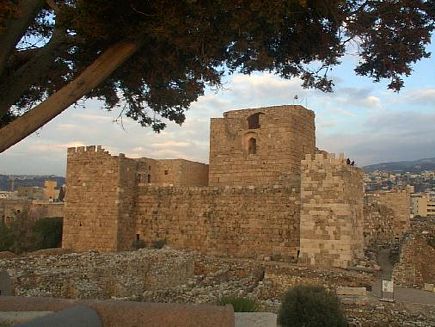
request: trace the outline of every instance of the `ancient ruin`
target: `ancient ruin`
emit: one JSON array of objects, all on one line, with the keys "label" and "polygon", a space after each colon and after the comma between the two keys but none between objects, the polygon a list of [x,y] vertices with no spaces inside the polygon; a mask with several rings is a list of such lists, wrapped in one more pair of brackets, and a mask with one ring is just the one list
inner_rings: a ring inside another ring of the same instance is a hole
[{"label": "ancient ruin", "polygon": [[[131,249],[135,243],[165,242],[173,248],[195,250],[212,255],[254,258],[271,258],[314,265],[345,267],[352,265],[363,256],[364,246],[373,235],[365,235],[363,175],[361,170],[348,163],[343,155],[336,156],[317,149],[315,143],[314,113],[304,107],[292,105],[231,111],[224,113],[224,117],[211,119],[209,165],[180,159],[162,160],[147,158],[131,159],[122,154],[114,157],[100,146],[69,148],[67,163],[67,191],[64,221],[63,247],[77,251],[95,250],[102,251],[118,251]],[[396,223],[398,229],[406,226],[406,221]],[[372,219],[376,210],[371,209]]]}]

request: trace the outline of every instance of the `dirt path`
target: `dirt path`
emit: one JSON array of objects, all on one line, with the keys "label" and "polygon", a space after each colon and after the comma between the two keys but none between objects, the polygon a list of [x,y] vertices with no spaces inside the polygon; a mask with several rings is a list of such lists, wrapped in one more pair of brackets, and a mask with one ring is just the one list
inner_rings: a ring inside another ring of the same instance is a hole
[{"label": "dirt path", "polygon": [[[395,300],[400,302],[433,305],[435,306],[435,293],[425,291],[418,289],[398,287],[394,286],[394,296]],[[382,297],[381,291],[382,279],[391,280],[393,267],[390,261],[389,257],[390,249],[384,249],[379,252],[378,257],[378,263],[382,270],[372,288],[372,294],[378,297]]]}]

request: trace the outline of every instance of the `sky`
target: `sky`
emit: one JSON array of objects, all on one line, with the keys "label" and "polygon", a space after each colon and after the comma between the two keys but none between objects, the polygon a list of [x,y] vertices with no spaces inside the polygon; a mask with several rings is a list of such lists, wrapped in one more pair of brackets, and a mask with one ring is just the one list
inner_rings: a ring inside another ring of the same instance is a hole
[{"label": "sky", "polygon": [[405,78],[405,87],[398,93],[387,89],[387,82],[374,83],[368,78],[356,76],[352,69],[358,60],[357,56],[347,55],[340,66],[335,68],[330,74],[335,84],[334,93],[323,93],[319,91],[303,89],[299,79],[284,80],[270,73],[246,75],[236,74],[226,77],[222,88],[216,91],[208,89],[205,94],[196,101],[186,113],[186,121],[180,126],[170,122],[165,130],[158,134],[127,118],[116,121],[119,111],[106,112],[98,101],[90,100],[69,108],[38,131],[0,155],[0,174],[54,175],[65,176],[67,147],[99,144],[113,154],[124,153],[129,157],[180,158],[207,163],[209,152],[209,122],[211,117],[222,117],[223,112],[238,109],[290,104],[302,105],[314,111],[316,116],[316,141],[318,147],[332,153],[344,153],[360,166],[376,163],[435,157],[435,44],[428,48],[433,53],[432,58],[415,63],[412,76]]}]

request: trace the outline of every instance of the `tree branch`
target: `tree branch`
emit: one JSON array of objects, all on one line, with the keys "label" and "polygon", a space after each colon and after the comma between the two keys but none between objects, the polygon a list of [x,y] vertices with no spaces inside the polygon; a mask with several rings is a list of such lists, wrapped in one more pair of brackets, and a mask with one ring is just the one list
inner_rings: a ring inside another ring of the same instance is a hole
[{"label": "tree branch", "polygon": [[22,94],[26,90],[45,75],[51,64],[53,63],[56,56],[62,49],[62,44],[66,39],[64,31],[55,29],[49,43],[42,48],[41,48],[24,64],[9,77],[2,82],[0,82],[0,117],[4,115],[9,110],[11,106],[15,104]]},{"label": "tree branch", "polygon": [[45,4],[45,0],[20,0],[17,5],[18,17],[13,17],[8,19],[5,25],[5,29],[0,34],[0,77],[2,76],[8,59],[10,55],[14,50],[16,46],[25,33],[31,23]]},{"label": "tree branch", "polygon": [[108,49],[103,53],[75,79],[41,103],[17,119],[0,129],[0,153],[4,151],[21,140],[37,130],[62,112],[75,102],[85,95],[102,82],[140,48],[140,44],[131,42],[119,42]]},{"label": "tree branch", "polygon": [[60,8],[56,3],[54,0],[46,0],[46,2],[51,9],[56,13],[54,14],[58,14],[60,12]]}]

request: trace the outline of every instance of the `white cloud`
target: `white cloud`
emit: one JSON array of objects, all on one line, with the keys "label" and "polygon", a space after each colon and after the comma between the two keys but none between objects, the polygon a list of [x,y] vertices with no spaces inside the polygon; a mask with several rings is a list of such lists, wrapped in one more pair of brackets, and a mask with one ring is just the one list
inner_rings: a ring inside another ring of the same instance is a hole
[{"label": "white cloud", "polygon": [[179,142],[171,140],[167,141],[159,143],[154,143],[150,145],[153,148],[184,148],[188,147],[192,145],[190,142]]},{"label": "white cloud", "polygon": [[424,89],[419,89],[411,91],[406,94],[407,101],[411,103],[426,104],[430,105],[429,104],[433,106],[435,102],[435,88],[422,88]]}]

